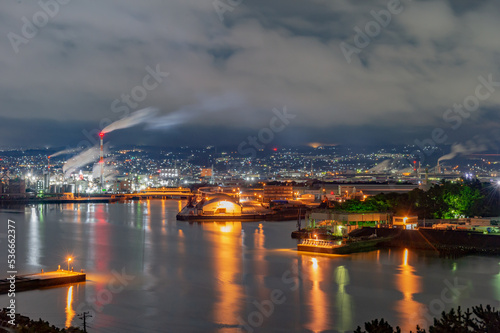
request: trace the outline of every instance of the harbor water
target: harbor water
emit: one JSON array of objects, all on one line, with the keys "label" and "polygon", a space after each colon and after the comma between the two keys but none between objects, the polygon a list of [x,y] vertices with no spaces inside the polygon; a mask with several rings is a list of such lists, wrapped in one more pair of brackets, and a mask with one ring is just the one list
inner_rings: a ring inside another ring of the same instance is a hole
[{"label": "harbor water", "polygon": [[[97,203],[37,205],[0,210],[0,234],[7,234],[7,219],[16,222],[16,263],[19,274],[68,268],[67,258],[72,257],[70,264],[76,270],[85,269],[88,282],[60,287],[16,293],[16,311],[33,319],[41,318],[59,327],[82,325],[79,314],[89,312],[88,332],[348,332],[367,321],[381,317],[408,332],[417,325],[427,327],[444,310],[459,306],[463,308],[481,304],[500,305],[500,257],[469,256],[455,259],[440,258],[432,253],[419,253],[403,249],[380,250],[349,255],[306,254],[296,251],[297,240],[291,239],[290,234],[296,227],[296,222],[213,222],[193,223],[176,221],[175,216],[185,202],[170,200],[145,200],[109,204]],[[0,260],[0,272],[7,275],[7,242],[4,236],[0,244],[4,258]],[[0,306],[6,307],[9,297],[0,294]]]}]

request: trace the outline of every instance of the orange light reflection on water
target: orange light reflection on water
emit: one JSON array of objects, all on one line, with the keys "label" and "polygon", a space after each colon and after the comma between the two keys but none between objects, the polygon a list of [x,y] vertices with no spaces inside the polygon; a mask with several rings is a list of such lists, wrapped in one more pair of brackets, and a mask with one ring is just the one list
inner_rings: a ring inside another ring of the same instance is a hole
[{"label": "orange light reflection on water", "polygon": [[263,224],[259,223],[258,227],[254,230],[253,237],[254,255],[254,259],[252,262],[252,270],[261,273],[254,277],[256,285],[257,284],[263,287],[258,289],[253,296],[260,300],[264,299],[268,299],[270,291],[266,286],[265,278],[269,273],[269,267],[268,263],[265,258],[267,252],[265,248],[265,237],[264,233]]},{"label": "orange light reflection on water", "polygon": [[163,199],[161,201],[161,212],[162,220],[162,224],[165,224],[166,214],[166,204],[165,206],[166,201],[167,200]]},{"label": "orange light reflection on water", "polygon": [[317,270],[318,268],[318,263],[316,258],[312,258],[313,268],[313,269]]},{"label": "orange light reflection on water", "polygon": [[162,226],[161,231],[162,235],[166,235],[167,234],[166,225],[166,200],[164,199],[162,199],[161,204],[161,208]]},{"label": "orange light reflection on water", "polygon": [[[216,323],[230,326],[240,324],[237,319],[240,315],[241,307],[241,299],[243,294],[243,290],[237,282],[238,276],[242,270],[241,251],[241,233],[242,227],[241,222],[227,222],[223,224],[217,223],[204,223],[202,228],[213,231],[214,255],[213,257],[214,273],[218,281],[215,287],[217,297],[217,301],[213,308],[214,314],[214,320]],[[234,328],[226,327],[228,328],[221,328],[220,332],[233,332]]]},{"label": "orange light reflection on water", "polygon": [[68,287],[67,298],[67,302],[65,311],[66,313],[66,318],[65,327],[70,327],[73,319],[75,315],[75,311],[73,309],[73,286]]},{"label": "orange light reflection on water", "polygon": [[405,249],[403,255],[403,261],[399,268],[400,273],[396,275],[396,288],[403,293],[403,298],[396,303],[395,310],[400,313],[400,317],[406,319],[398,325],[404,330],[414,329],[417,323],[412,323],[410,319],[415,318],[416,314],[420,313],[422,304],[414,300],[413,295],[420,292],[422,288],[421,278],[414,274],[415,270],[414,267],[409,264],[409,253],[408,249]]},{"label": "orange light reflection on water", "polygon": [[233,232],[234,229],[232,225],[227,225],[223,226],[220,226],[220,232],[223,233],[229,233]]},{"label": "orange light reflection on water", "polygon": [[259,223],[258,227],[259,228],[255,230],[254,235],[254,248],[257,249],[264,250],[265,237],[262,223]]},{"label": "orange light reflection on water", "polygon": [[327,296],[324,291],[321,290],[321,284],[323,280],[323,273],[317,258],[313,258],[308,262],[306,262],[306,269],[308,269],[312,285],[310,293],[309,309],[310,318],[309,322],[304,326],[314,332],[320,332],[328,328],[328,319],[330,316],[328,309],[328,304]]},{"label": "orange light reflection on water", "polygon": [[146,202],[146,210],[144,216],[145,229],[148,231],[151,231],[151,201],[149,198]]}]

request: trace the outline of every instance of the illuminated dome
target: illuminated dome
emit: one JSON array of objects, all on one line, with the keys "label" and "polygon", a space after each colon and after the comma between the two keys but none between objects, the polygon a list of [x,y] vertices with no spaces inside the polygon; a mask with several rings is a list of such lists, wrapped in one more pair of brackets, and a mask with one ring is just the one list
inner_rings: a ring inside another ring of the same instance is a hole
[{"label": "illuminated dome", "polygon": [[207,201],[205,201],[202,207],[204,214],[241,214],[242,210],[241,206],[236,199],[226,194],[220,193],[216,193],[210,196]]}]

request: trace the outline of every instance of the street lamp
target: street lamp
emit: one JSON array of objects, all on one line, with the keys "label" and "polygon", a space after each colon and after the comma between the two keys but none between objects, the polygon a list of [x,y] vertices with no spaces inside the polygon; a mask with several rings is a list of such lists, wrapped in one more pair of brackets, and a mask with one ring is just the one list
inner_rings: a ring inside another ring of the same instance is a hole
[{"label": "street lamp", "polygon": [[68,259],[68,273],[70,270],[69,269],[70,265],[70,261],[73,259],[70,257]]}]

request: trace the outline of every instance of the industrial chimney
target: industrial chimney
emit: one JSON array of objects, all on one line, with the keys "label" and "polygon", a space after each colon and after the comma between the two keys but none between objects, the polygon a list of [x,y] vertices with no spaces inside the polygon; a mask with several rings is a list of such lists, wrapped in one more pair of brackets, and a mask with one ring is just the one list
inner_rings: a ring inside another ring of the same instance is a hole
[{"label": "industrial chimney", "polygon": [[104,170],[103,149],[103,141],[104,133],[102,132],[99,133],[100,139],[100,162],[99,160],[100,168],[100,182],[101,190],[105,188],[104,185],[104,176],[103,178]]}]

